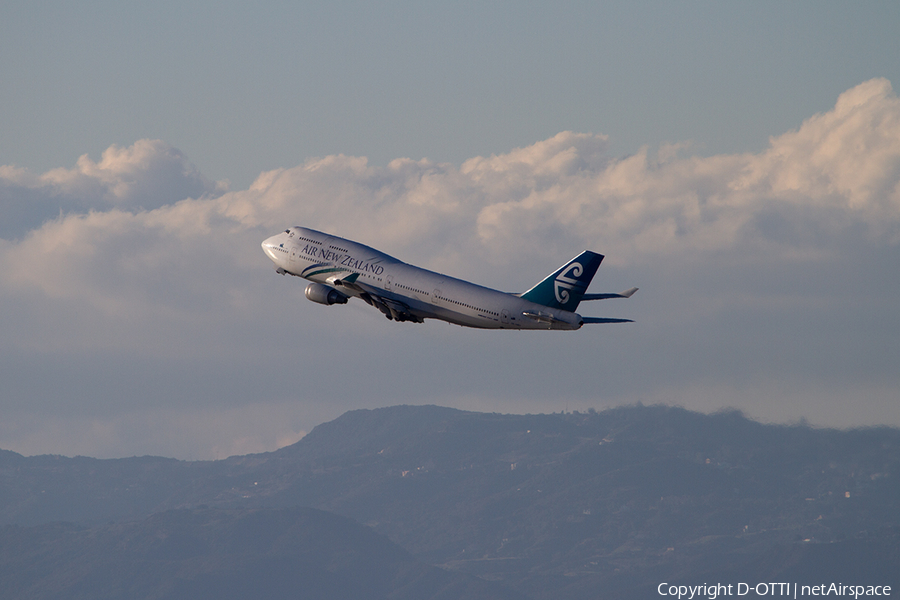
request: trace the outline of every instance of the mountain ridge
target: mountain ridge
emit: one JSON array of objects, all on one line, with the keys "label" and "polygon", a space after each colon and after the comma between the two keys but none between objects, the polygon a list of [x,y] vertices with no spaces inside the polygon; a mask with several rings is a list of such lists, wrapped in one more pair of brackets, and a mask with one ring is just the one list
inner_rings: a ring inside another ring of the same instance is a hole
[{"label": "mountain ridge", "polygon": [[[81,458],[0,456],[0,523],[36,524],[65,519],[86,524],[144,518],[161,511],[198,508],[246,510],[310,507],[351,518],[390,539],[424,562],[498,582],[534,598],[587,598],[599,588],[620,590],[622,597],[640,597],[642,581],[758,572],[760,577],[809,572],[810,557],[824,552],[819,562],[841,564],[849,576],[857,572],[900,573],[900,558],[891,549],[900,545],[900,430],[887,427],[841,430],[757,423],[732,410],[707,415],[665,406],[634,406],[582,413],[507,415],[427,406],[399,406],[351,411],[317,427],[294,445],[267,453],[193,462],[147,457],[106,461]],[[858,547],[874,549],[864,565],[846,554]]]}]

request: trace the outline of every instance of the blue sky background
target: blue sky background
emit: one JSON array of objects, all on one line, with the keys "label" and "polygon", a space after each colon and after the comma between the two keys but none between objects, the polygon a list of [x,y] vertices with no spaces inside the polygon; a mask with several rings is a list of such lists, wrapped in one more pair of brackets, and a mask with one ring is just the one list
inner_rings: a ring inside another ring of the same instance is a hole
[{"label": "blue sky background", "polygon": [[[194,459],[273,449],[351,408],[425,402],[506,413],[580,410],[633,402],[666,402],[704,411],[733,406],[758,419],[842,426],[900,423],[900,326],[895,305],[900,286],[900,109],[891,85],[900,85],[900,4],[792,3],[362,3],[6,3],[0,10],[0,349],[0,448],[24,452],[123,456],[148,453]],[[484,333],[430,322],[422,326],[392,324],[365,305],[326,308],[303,301],[301,282],[275,276],[257,244],[290,224],[305,224],[368,243],[411,262],[513,292],[526,288],[587,246],[607,255],[591,291],[642,290],[629,301],[590,304],[584,314],[633,317],[637,324],[561,334]]]}]

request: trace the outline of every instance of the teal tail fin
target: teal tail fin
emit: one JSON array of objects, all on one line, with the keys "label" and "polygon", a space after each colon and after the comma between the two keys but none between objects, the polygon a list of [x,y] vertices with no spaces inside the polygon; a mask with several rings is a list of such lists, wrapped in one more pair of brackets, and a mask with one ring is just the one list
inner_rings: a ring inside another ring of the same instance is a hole
[{"label": "teal tail fin", "polygon": [[526,292],[520,296],[532,302],[552,308],[574,312],[581,301],[604,256],[590,251],[584,251]]}]

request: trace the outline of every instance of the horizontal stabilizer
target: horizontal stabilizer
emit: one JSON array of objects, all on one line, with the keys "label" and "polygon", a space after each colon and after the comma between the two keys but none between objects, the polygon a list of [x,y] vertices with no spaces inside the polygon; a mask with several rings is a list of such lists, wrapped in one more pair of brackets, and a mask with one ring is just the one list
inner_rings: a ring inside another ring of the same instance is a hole
[{"label": "horizontal stabilizer", "polygon": [[595,324],[614,323],[618,323],[633,322],[632,320],[628,319],[607,318],[591,317],[582,317],[583,324]]},{"label": "horizontal stabilizer", "polygon": [[634,287],[621,293],[589,294],[585,294],[581,299],[582,301],[597,300],[615,298],[630,298],[639,288]]}]

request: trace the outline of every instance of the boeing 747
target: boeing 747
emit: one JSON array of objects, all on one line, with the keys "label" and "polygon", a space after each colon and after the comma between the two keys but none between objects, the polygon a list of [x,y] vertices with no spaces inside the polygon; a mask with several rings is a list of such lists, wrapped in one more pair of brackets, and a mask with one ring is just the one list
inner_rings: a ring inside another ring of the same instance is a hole
[{"label": "boeing 747", "polygon": [[490,329],[534,329],[577,330],[585,324],[632,322],[628,319],[583,317],[575,312],[581,301],[631,297],[638,289],[632,288],[621,293],[586,294],[586,291],[604,256],[590,251],[584,251],[524,293],[506,293],[410,265],[365,245],[303,227],[292,227],[261,242],[263,251],[273,262],[278,273],[296,276],[309,280],[304,294],[310,300],[324,305],[346,304],[351,297],[359,298],[379,310],[390,320],[421,323],[426,319],[437,319],[467,327]]}]

